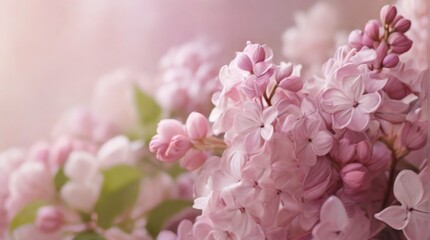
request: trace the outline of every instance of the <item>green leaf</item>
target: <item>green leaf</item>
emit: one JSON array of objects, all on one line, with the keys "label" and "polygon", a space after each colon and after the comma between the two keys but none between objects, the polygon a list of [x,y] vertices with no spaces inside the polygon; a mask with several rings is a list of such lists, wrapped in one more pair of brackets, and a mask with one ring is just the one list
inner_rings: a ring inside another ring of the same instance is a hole
[{"label": "green leaf", "polygon": [[192,202],[187,200],[175,199],[177,200],[167,200],[160,204],[155,208],[148,214],[147,223],[146,227],[151,236],[155,238],[161,230],[165,223],[169,219],[176,214],[187,208],[192,206]]},{"label": "green leaf", "polygon": [[73,240],[105,240],[105,238],[104,238],[98,234],[94,232],[83,232],[74,237]]},{"label": "green leaf", "polygon": [[69,179],[65,174],[64,172],[64,168],[60,168],[54,177],[54,184],[57,191],[60,191],[63,186]]},{"label": "green leaf", "polygon": [[95,210],[98,215],[98,223],[100,227],[106,229],[112,226],[112,222],[115,218],[126,210],[132,207],[136,201],[138,196],[140,180],[142,176],[142,174],[137,168],[126,165],[118,165],[106,170],[103,174],[104,180],[100,196],[98,202],[96,203]]},{"label": "green leaf", "polygon": [[167,169],[167,173],[174,179],[175,179],[183,173],[184,173],[187,171],[178,164],[175,164],[171,166]]},{"label": "green leaf", "polygon": [[162,113],[162,109],[155,100],[141,90],[139,87],[135,86],[134,89],[134,100],[136,109],[138,114],[139,122],[143,129],[144,140],[148,143],[151,138],[156,132],[157,123],[160,121]]},{"label": "green leaf", "polygon": [[37,213],[40,207],[47,205],[47,202],[43,201],[35,201],[28,204],[22,209],[18,212],[12,220],[9,227],[9,231],[12,232],[17,228],[24,225],[34,223],[36,219]]}]

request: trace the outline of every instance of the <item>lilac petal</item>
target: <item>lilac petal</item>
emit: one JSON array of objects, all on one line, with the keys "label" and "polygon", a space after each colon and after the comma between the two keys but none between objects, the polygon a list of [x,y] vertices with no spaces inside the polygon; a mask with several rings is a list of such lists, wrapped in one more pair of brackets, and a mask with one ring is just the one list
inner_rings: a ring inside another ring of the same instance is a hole
[{"label": "lilac petal", "polygon": [[263,128],[261,130],[261,137],[265,140],[267,141],[268,140],[272,137],[274,130],[272,125],[270,124],[265,124]]},{"label": "lilac petal", "polygon": [[424,189],[423,184],[419,178],[417,174],[410,170],[404,170],[399,173],[395,181],[393,190],[396,198],[403,206],[410,208],[415,207],[419,203],[422,198],[424,193]]},{"label": "lilac petal", "polygon": [[248,152],[252,152],[253,150],[261,147],[262,143],[261,135],[260,130],[256,130],[247,135],[245,139],[245,147]]},{"label": "lilac petal", "polygon": [[341,90],[334,88],[332,88],[325,91],[322,96],[323,99],[322,106],[325,111],[333,113],[333,112],[350,108],[353,104],[353,99],[350,98],[352,97],[346,96]]},{"label": "lilac petal", "polygon": [[408,213],[407,209],[402,206],[392,206],[388,207],[382,211],[376,214],[375,213],[375,218],[380,220],[386,223],[393,228],[397,230],[399,230],[403,229],[407,225],[409,220],[408,217]]},{"label": "lilac petal", "polygon": [[337,232],[341,230],[335,228],[328,222],[323,222],[314,227],[314,228],[312,231],[313,238],[311,239],[318,240],[337,239],[338,239],[338,235]]},{"label": "lilac petal", "polygon": [[367,127],[370,121],[370,117],[369,114],[361,112],[359,109],[353,109],[352,111],[351,109],[352,115],[351,120],[348,126],[348,129],[359,132],[364,131]]},{"label": "lilac petal", "polygon": [[356,100],[362,95],[363,95],[365,89],[364,88],[364,84],[361,75],[357,76],[353,76],[345,78],[342,84],[343,89],[346,95],[355,100]]},{"label": "lilac petal", "polygon": [[381,103],[381,97],[379,93],[378,92],[374,92],[374,93],[365,94],[358,99],[358,103],[359,103],[357,107],[358,108],[363,112],[366,113],[371,113],[376,111],[379,107]]},{"label": "lilac petal", "polygon": [[301,149],[298,153],[299,162],[303,162],[305,165],[309,166],[313,166],[316,164],[317,158],[317,157],[309,143],[306,145],[305,145],[303,149]]},{"label": "lilac petal", "polygon": [[333,114],[332,119],[333,117],[333,123],[335,127],[340,129],[344,128],[349,125],[353,116],[352,117],[353,112],[352,109],[344,109],[346,110],[339,111]]},{"label": "lilac petal", "polygon": [[316,135],[312,137],[312,141],[311,145],[314,151],[318,156],[322,156],[328,153],[332,147],[333,141],[332,135],[330,134],[326,131],[321,131],[317,133],[316,134]]},{"label": "lilac petal", "polygon": [[321,122],[318,118],[318,120],[312,120],[308,119],[304,121],[307,131],[308,137],[314,135],[318,132],[320,128]]},{"label": "lilac petal", "polygon": [[334,227],[338,230],[341,230],[345,228],[348,224],[349,220],[345,209],[343,204],[340,199],[334,196],[330,196],[324,203],[321,208],[320,218],[321,222],[328,222],[332,224],[330,225]]},{"label": "lilac petal", "polygon": [[265,124],[271,124],[277,117],[277,112],[275,107],[270,107],[266,109],[265,109],[262,114],[262,119]]},{"label": "lilac petal", "polygon": [[429,213],[425,213],[414,211],[412,211],[410,215],[409,220],[407,225],[403,230],[403,232],[407,238],[408,239],[430,239],[430,233],[429,229],[430,223],[430,215]]}]

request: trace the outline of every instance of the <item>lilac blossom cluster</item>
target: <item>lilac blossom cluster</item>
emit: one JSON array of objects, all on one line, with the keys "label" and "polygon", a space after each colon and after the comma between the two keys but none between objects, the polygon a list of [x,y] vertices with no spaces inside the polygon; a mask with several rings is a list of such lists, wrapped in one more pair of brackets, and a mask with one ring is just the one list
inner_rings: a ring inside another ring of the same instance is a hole
[{"label": "lilac blossom cluster", "polygon": [[273,64],[272,51],[268,46],[248,42],[246,46],[229,64],[222,67],[219,74],[222,89],[213,95],[212,101],[215,106],[208,119],[196,112],[191,113],[185,125],[176,120],[161,120],[149,147],[161,161],[170,162],[180,160],[181,164],[197,174],[194,189],[194,208],[202,210],[194,222],[185,220],[180,223],[176,234],[165,231],[163,239],[321,239],[399,239],[403,236],[409,239],[430,239],[430,183],[426,156],[418,154],[412,162],[409,158],[411,153],[425,149],[427,141],[427,100],[428,69],[423,69],[412,59],[401,56],[412,48],[413,42],[406,34],[412,23],[397,13],[397,7],[389,5],[382,8],[379,20],[369,20],[363,31],[355,30],[350,34],[348,44],[337,49],[335,56],[327,61],[322,68],[322,75],[310,81],[303,81],[300,75],[301,66],[291,63]]},{"label": "lilac blossom cluster", "polygon": [[[95,87],[90,106],[78,107],[67,111],[53,127],[50,139],[38,141],[28,148],[14,148],[0,152],[0,240],[26,240],[35,239],[46,240],[91,239],[120,240],[150,240],[156,237],[161,227],[175,227],[179,220],[195,217],[196,213],[191,207],[193,176],[189,173],[181,171],[175,174],[168,174],[172,167],[159,164],[146,148],[142,133],[155,131],[151,124],[153,120],[149,119],[149,125],[140,119],[149,116],[154,117],[154,110],[161,113],[162,109],[143,90],[141,78],[129,71],[120,70],[101,78]],[[160,209],[173,204],[177,214],[172,214],[163,222],[158,220]],[[147,109],[151,104],[154,109]]]}]

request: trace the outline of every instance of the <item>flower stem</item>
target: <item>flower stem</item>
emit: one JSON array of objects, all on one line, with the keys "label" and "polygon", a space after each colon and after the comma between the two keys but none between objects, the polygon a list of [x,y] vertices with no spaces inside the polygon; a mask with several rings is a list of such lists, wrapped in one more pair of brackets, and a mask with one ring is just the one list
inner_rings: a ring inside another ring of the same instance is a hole
[{"label": "flower stem", "polygon": [[395,151],[390,148],[392,160],[390,168],[389,177],[386,190],[385,192],[382,208],[383,209],[389,205],[389,201],[391,194],[392,196],[392,191],[394,183],[395,177],[396,166],[399,161],[395,153]]}]

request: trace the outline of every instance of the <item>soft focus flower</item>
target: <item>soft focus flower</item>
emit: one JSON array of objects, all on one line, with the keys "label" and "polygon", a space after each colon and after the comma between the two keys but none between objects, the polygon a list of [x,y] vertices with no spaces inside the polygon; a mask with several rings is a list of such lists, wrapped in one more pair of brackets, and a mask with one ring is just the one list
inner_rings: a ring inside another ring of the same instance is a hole
[{"label": "soft focus flower", "polygon": [[99,196],[100,191],[103,178],[98,171],[98,164],[96,159],[90,154],[82,152],[75,152],[71,154],[64,168],[64,173],[70,180],[61,189],[61,196],[65,203],[72,208],[85,212],[90,212],[93,208]]},{"label": "soft focus flower", "polygon": [[160,62],[162,73],[161,82],[156,92],[156,98],[165,111],[174,115],[185,116],[193,111],[200,112],[204,114],[208,114],[211,106],[210,99],[211,94],[218,90],[219,83],[217,77],[219,66],[219,46],[204,40],[197,39],[177,47],[171,48],[163,57]]},{"label": "soft focus flower", "polygon": [[47,207],[43,207],[38,210],[35,224],[37,228],[38,228],[42,231],[47,232],[52,232],[57,230],[62,226],[64,219],[62,212],[59,209],[52,206],[45,206]]}]

